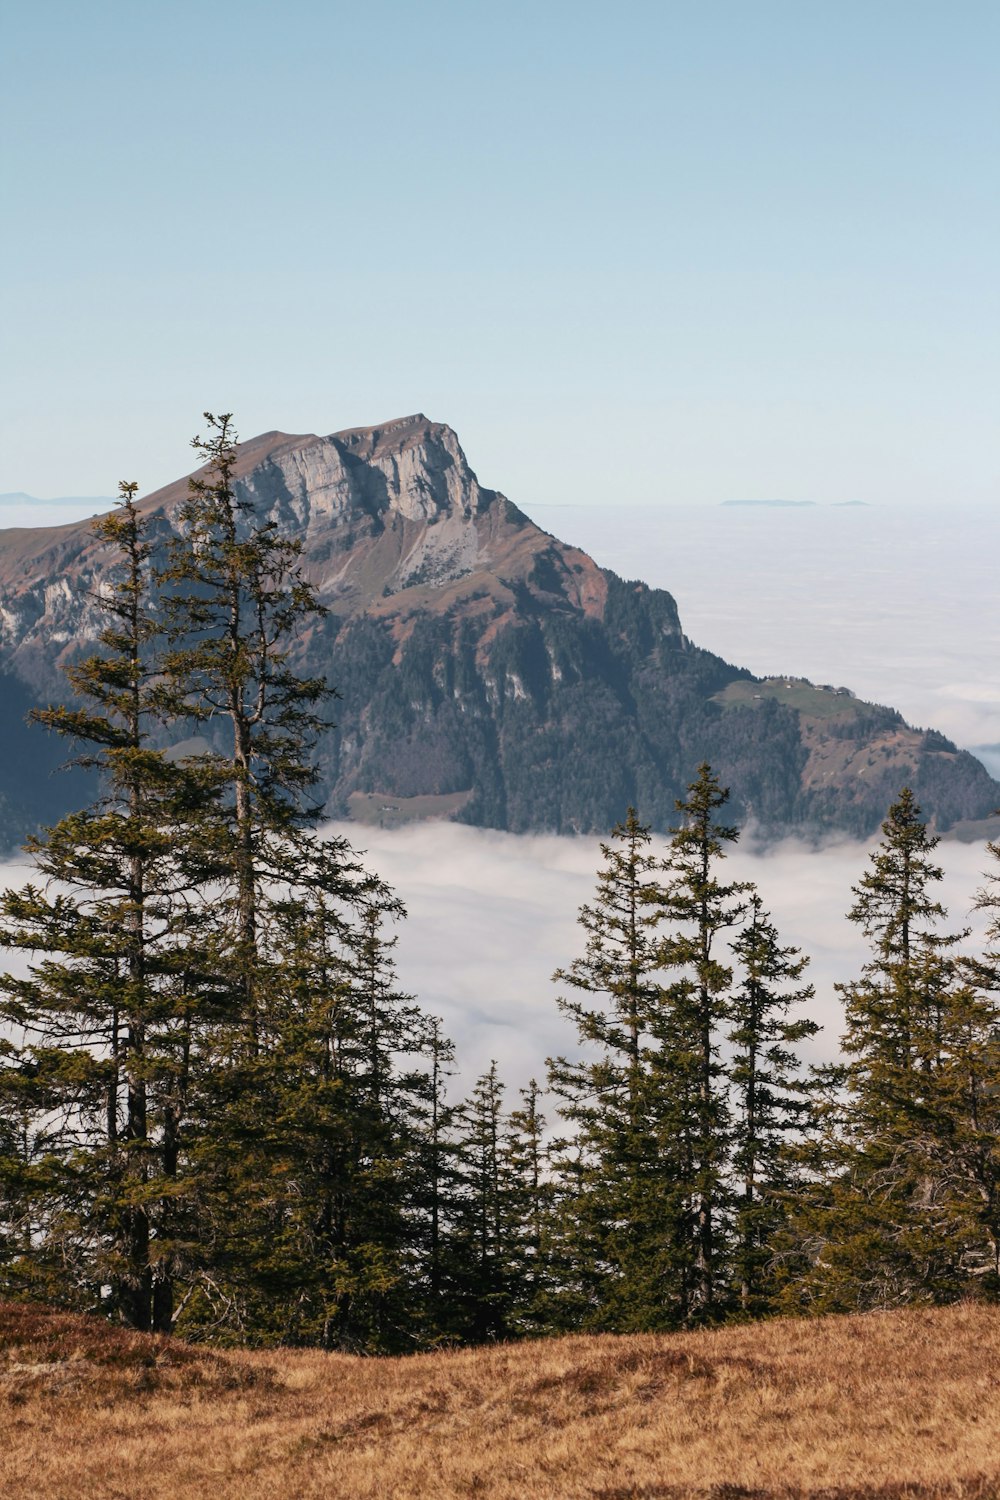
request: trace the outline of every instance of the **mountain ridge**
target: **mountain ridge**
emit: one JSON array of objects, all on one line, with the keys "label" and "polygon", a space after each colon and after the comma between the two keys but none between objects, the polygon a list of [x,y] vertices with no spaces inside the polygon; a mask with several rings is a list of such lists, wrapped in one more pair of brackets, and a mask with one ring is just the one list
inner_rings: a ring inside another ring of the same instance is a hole
[{"label": "mountain ridge", "polygon": [[[801,679],[761,679],[688,641],[671,594],[619,576],[540,527],[503,494],[481,485],[452,428],[417,414],[321,436],[270,431],[239,445],[235,473],[237,496],[304,544],[303,564],[328,612],[295,647],[294,660],[311,674],[325,676],[337,691],[336,723],[316,749],[330,814],[399,819],[437,814],[513,831],[604,832],[632,804],[657,827],[668,826],[678,797],[700,761],[708,758],[732,787],[736,814],[774,832],[872,832],[901,784],[909,781],[939,828],[984,818],[1000,803],[1000,788],[976,760],[933,732],[912,729],[891,709],[836,694]],[[94,598],[116,557],[84,521],[61,527],[0,531],[0,671],[19,690],[49,700],[66,697],[62,669],[95,642],[101,619]],[[187,475],[140,500],[158,550],[175,530],[189,483]],[[5,833],[9,838],[25,788],[8,785]]]}]

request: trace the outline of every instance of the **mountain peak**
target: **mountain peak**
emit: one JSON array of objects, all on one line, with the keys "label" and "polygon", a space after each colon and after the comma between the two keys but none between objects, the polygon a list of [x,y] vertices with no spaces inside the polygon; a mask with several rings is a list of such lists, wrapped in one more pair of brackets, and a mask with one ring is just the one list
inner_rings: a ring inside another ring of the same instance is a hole
[{"label": "mountain peak", "polygon": [[436,432],[453,432],[443,424],[433,422],[422,413],[416,413],[372,426],[358,427],[344,430],[331,434],[332,438],[352,447],[364,447],[373,449],[386,449],[409,445]]},{"label": "mountain peak", "polygon": [[[307,528],[317,517],[344,519],[359,508],[371,515],[394,511],[411,520],[425,522],[456,512],[468,518],[493,496],[481,490],[453,429],[417,413],[373,425],[341,430],[325,436],[268,431],[238,443],[234,477],[253,499],[268,506],[276,500],[296,529]],[[189,475],[144,497],[144,511],[171,511],[187,497]]]},{"label": "mountain peak", "polygon": [[434,521],[452,513],[470,519],[493,494],[481,490],[454,430],[449,425],[431,421],[422,412],[370,427],[354,428],[332,434],[329,439],[347,464],[377,470],[385,476],[387,508],[413,521]]}]

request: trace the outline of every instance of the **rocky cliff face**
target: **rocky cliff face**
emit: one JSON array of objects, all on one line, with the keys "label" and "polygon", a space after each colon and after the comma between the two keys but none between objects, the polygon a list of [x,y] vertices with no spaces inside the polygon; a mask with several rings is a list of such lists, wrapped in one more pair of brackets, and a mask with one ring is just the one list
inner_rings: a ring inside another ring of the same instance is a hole
[{"label": "rocky cliff face", "polygon": [[[876,826],[890,799],[907,780],[942,827],[987,815],[1000,799],[1000,789],[977,762],[937,736],[910,730],[893,711],[829,696],[805,683],[762,682],[685,640],[671,595],[617,577],[536,526],[501,494],[480,487],[452,429],[419,416],[324,437],[269,433],[240,446],[238,491],[258,512],[304,542],[307,568],[330,614],[298,647],[304,669],[327,677],[339,694],[335,726],[318,748],[331,812],[390,821],[437,814],[513,830],[605,831],[631,802],[656,825],[670,823],[674,801],[702,759],[710,759],[732,786],[737,809],[772,828],[837,828],[864,833]],[[115,560],[84,525],[0,534],[0,666],[11,694],[47,700],[65,695],[61,666],[93,646],[100,623],[95,599]],[[41,812],[28,752],[8,758],[0,831],[10,837],[73,803],[57,778]],[[182,480],[142,500],[154,535],[163,543],[176,525],[188,482]],[[23,734],[8,718],[7,732],[20,746]]]}]

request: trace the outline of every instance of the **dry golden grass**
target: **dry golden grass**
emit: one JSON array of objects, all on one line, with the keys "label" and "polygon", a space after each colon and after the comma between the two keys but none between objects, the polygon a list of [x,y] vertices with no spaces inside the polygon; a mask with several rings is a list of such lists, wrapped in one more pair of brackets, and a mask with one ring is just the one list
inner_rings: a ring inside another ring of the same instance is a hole
[{"label": "dry golden grass", "polygon": [[306,1353],[216,1353],[114,1330],[92,1321],[0,1303],[0,1495],[9,1500],[305,1500],[311,1497],[550,1500],[762,1500],[767,1497],[993,1500],[1000,1495],[1000,1310],[976,1306],[751,1326],[677,1336],[585,1337],[384,1361]]}]

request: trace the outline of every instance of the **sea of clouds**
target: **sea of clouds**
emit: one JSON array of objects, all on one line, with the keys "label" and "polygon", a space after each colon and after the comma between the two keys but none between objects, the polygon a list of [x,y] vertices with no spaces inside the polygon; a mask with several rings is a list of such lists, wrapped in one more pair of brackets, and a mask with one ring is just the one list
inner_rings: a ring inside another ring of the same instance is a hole
[{"label": "sea of clouds", "polygon": [[[545,1056],[575,1053],[574,1031],[555,1006],[560,989],[550,977],[583,951],[584,935],[576,923],[578,908],[593,897],[600,852],[598,839],[508,835],[445,824],[386,831],[335,825],[367,853],[366,863],[394,887],[407,904],[408,918],[398,926],[397,960],[401,981],[430,1012],[441,1016],[456,1046],[460,1074],[469,1080],[497,1058],[503,1078],[520,1088],[533,1076],[543,1080]],[[842,1008],[833,985],[857,976],[867,954],[863,938],[844,917],[871,847],[852,840],[835,841],[820,850],[792,839],[759,849],[737,848],[725,864],[726,877],[756,883],[785,943],[798,946],[811,957],[809,974],[817,993],[807,1012],[824,1028],[807,1049],[811,1061],[830,1061],[837,1057]],[[974,948],[983,931],[983,914],[972,910],[973,898],[993,863],[982,847],[943,840],[938,852],[945,873],[940,897],[951,913],[948,931],[974,927],[966,946]]]},{"label": "sea of clouds", "polygon": [[[552,982],[552,974],[583,952],[584,936],[576,921],[579,907],[593,898],[601,841],[592,837],[520,836],[438,822],[387,831],[343,823],[329,825],[328,832],[346,836],[364,855],[364,864],[385,879],[404,900],[408,917],[393,927],[399,986],[416,997],[426,1012],[440,1016],[456,1048],[456,1089],[464,1088],[495,1059],[512,1090],[545,1076],[546,1056],[579,1055],[573,1028],[560,1014],[555,999],[567,989]],[[823,1028],[804,1051],[811,1062],[832,1061],[838,1054],[842,1009],[834,984],[857,977],[867,954],[863,938],[844,918],[873,843],[834,839],[821,849],[790,839],[764,846],[738,845],[724,865],[725,878],[755,882],[784,942],[801,948],[811,959],[808,975],[817,992],[807,1011]],[[973,909],[974,895],[998,867],[981,845],[944,840],[937,851],[944,874],[940,895],[951,916],[945,931],[973,928],[965,947],[973,951],[982,940],[986,916]],[[21,859],[0,868],[0,886],[15,887],[32,877],[30,866]],[[25,973],[27,957],[13,953],[0,959],[12,972]],[[665,852],[665,839],[654,837],[653,852]]]}]

